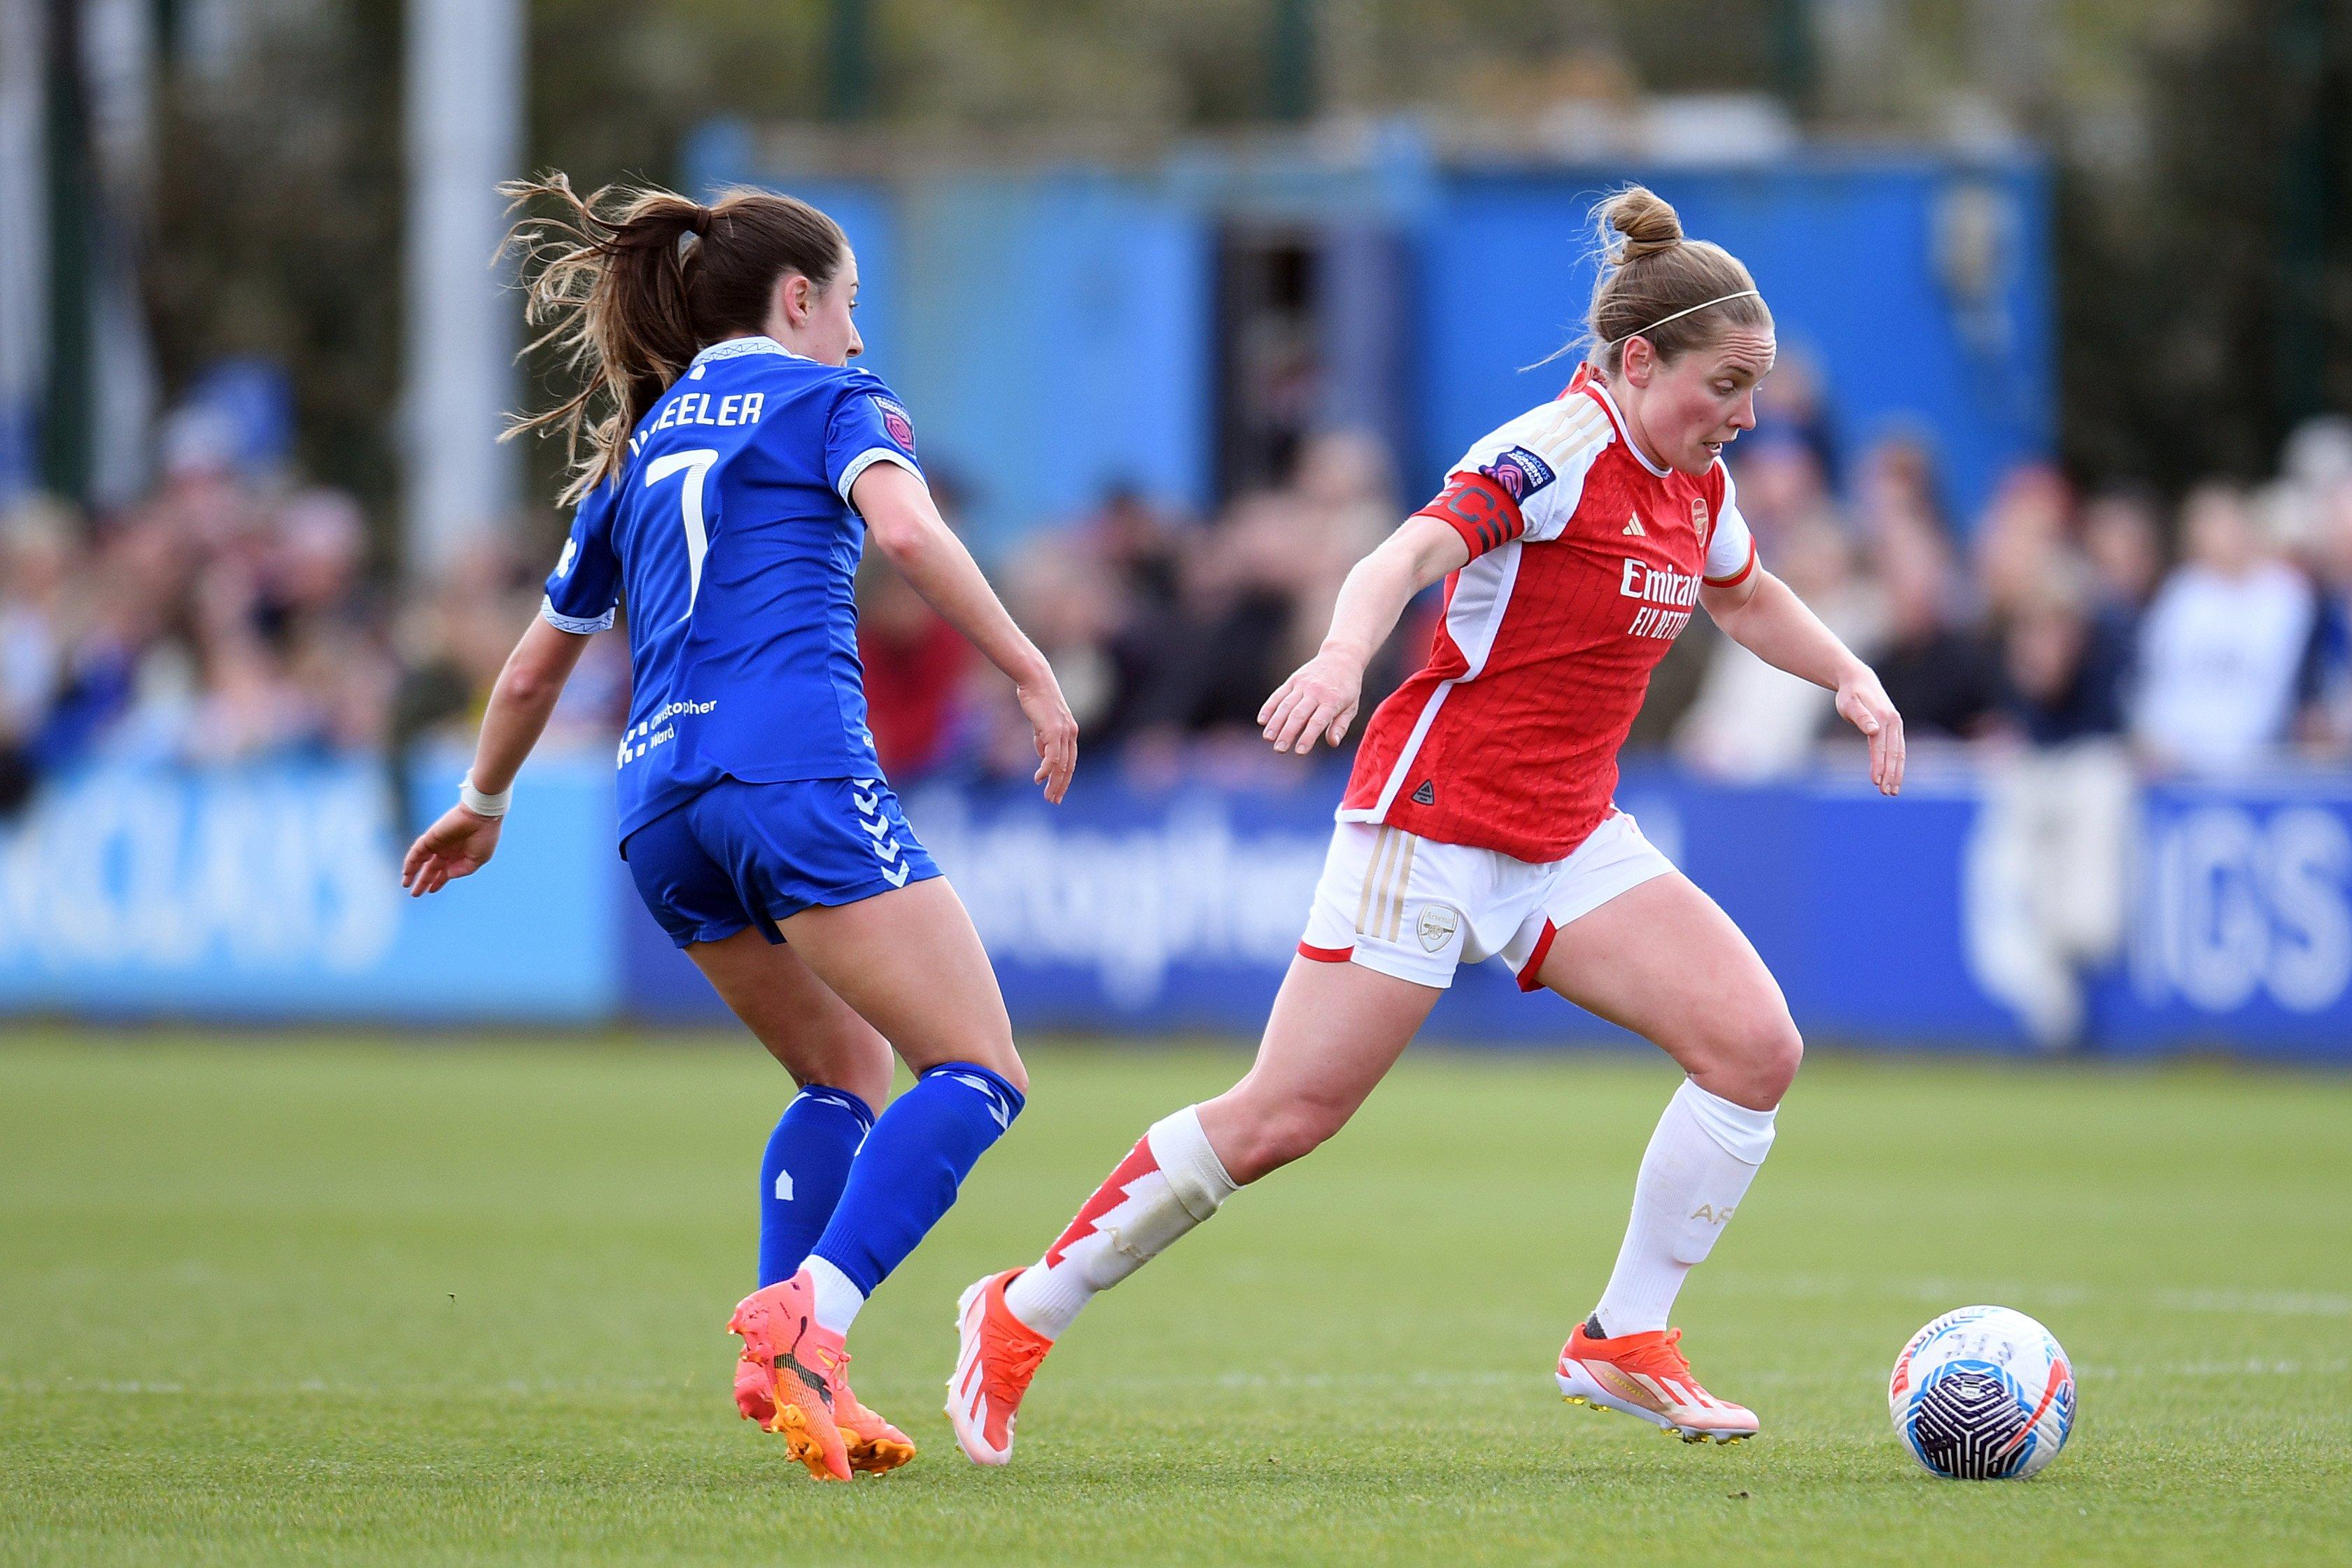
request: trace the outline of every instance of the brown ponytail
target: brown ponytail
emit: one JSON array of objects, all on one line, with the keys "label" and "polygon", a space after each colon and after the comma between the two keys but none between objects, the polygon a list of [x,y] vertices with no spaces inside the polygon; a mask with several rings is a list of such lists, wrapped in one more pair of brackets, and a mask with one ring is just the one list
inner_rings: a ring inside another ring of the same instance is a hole
[{"label": "brown ponytail", "polygon": [[[523,216],[510,229],[506,246],[520,256],[529,323],[545,329],[526,351],[552,346],[581,385],[569,398],[536,414],[514,416],[502,439],[528,432],[561,434],[573,475],[561,499],[572,505],[620,469],[629,435],[647,410],[710,342],[761,330],[777,279],[797,271],[822,290],[837,276],[849,247],[842,230],[825,213],[790,196],[738,188],[708,207],[664,189],[605,187],[582,198],[561,172],[500,185],[513,211],[548,201],[556,210],[551,217]],[[592,451],[579,452],[584,426]]]},{"label": "brown ponytail", "polygon": [[1686,239],[1674,207],[1648,189],[1635,183],[1614,192],[1595,209],[1594,220],[1601,269],[1586,321],[1594,362],[1606,372],[1619,369],[1624,340],[1638,335],[1648,340],[1663,361],[1713,341],[1727,325],[1770,330],[1773,321],[1746,266],[1714,243]]}]

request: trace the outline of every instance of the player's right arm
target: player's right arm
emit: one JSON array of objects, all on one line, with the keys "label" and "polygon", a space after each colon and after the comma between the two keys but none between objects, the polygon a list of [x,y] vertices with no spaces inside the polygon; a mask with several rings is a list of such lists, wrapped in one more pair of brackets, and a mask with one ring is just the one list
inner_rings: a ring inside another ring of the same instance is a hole
[{"label": "player's right arm", "polygon": [[[498,796],[508,790],[551,716],[565,684],[589,642],[589,635],[561,631],[542,620],[533,622],[510,654],[490,694],[468,780],[482,795]],[[462,802],[453,806],[414,843],[403,865],[403,883],[415,897],[436,891],[454,878],[470,874],[492,857],[502,828],[503,816],[482,816]]]},{"label": "player's right arm", "polygon": [[1406,605],[1419,593],[1470,561],[1472,549],[1455,525],[1424,511],[1412,516],[1349,572],[1336,601],[1330,628],[1318,653],[1266,700],[1259,716],[1264,734],[1279,751],[1307,752],[1320,737],[1335,747],[1341,742],[1360,706],[1364,672],[1375,652],[1392,632]]},{"label": "player's right arm", "polygon": [[1601,405],[1577,395],[1540,406],[1483,437],[1455,465],[1441,492],[1349,572],[1335,606],[1331,628],[1317,655],[1286,680],[1260,710],[1262,731],[1278,751],[1307,751],[1319,737],[1336,748],[1359,709],[1364,670],[1414,595],[1478,558],[1517,541],[1540,542],[1558,538],[1574,515],[1591,462],[1611,437]]},{"label": "player's right arm", "polygon": [[[481,796],[504,797],[542,732],[592,635],[613,625],[619,597],[619,565],[610,542],[616,486],[607,482],[582,502],[557,566],[548,579],[541,611],[512,651],[490,693],[467,784]],[[404,861],[402,882],[414,897],[438,891],[452,879],[470,874],[490,860],[499,839],[504,815],[478,812],[460,800],[415,841]]]}]

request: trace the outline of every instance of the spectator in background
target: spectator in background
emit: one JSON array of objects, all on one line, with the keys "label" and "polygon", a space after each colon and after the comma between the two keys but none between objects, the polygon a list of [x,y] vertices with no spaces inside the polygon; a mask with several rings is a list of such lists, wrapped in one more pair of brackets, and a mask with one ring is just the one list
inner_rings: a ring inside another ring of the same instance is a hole
[{"label": "spectator in background", "polygon": [[1895,528],[1911,528],[1948,545],[1954,533],[1944,507],[1940,478],[1929,446],[1924,438],[1909,431],[1897,431],[1881,437],[1865,455],[1852,489],[1856,524],[1865,539],[1874,540],[1881,534]]},{"label": "spectator in background", "polygon": [[[394,633],[400,672],[392,695],[388,722],[390,783],[403,821],[410,821],[404,759],[415,746],[437,737],[455,741],[476,725],[489,690],[510,651],[517,625],[526,624],[537,598],[537,585],[499,538],[477,538],[448,567],[427,583],[413,585]],[[616,741],[620,726],[615,713],[602,727],[604,739]]]},{"label": "spectator in background", "polygon": [[271,547],[265,560],[255,609],[265,635],[281,648],[294,683],[312,713],[315,741],[325,750],[342,753],[376,752],[387,742],[391,696],[398,677],[380,608],[363,576],[367,554],[366,521],[355,499],[338,490],[318,488],[297,492],[279,507]]},{"label": "spectator in background", "polygon": [[2100,603],[2135,629],[2156,591],[2164,566],[2159,506],[2152,496],[2139,487],[2111,487],[2095,496],[2084,508],[2080,525],[2081,543],[2092,575],[2093,591]]},{"label": "spectator in background", "polygon": [[2126,684],[2131,660],[2127,629],[2106,612],[2095,595],[2088,569],[2072,550],[2053,550],[2015,592],[2000,634],[2000,717],[2013,736],[2036,747],[2054,747],[2086,739],[2115,739],[2126,729]]},{"label": "spectator in background", "polygon": [[[1283,494],[1297,513],[1294,524],[1298,557],[1287,642],[1276,683],[1317,653],[1347,573],[1398,526],[1403,514],[1397,503],[1395,479],[1386,449],[1371,435],[1359,431],[1334,431],[1318,434],[1305,444],[1295,483]],[[1361,701],[1367,713],[1395,688],[1408,671],[1400,667],[1411,653],[1393,637],[1368,668]],[[1428,646],[1425,641],[1410,646],[1413,654]]]},{"label": "spectator in background", "polygon": [[2072,550],[2054,549],[2013,585],[2000,642],[2001,744],[1984,758],[1984,799],[1964,855],[1964,936],[1970,966],[1988,992],[2010,1005],[2046,1049],[2069,1048],[2081,1038],[2085,1020],[2084,977],[2114,958],[2123,941],[2134,830],[2134,775],[2123,729],[2124,632],[2097,602],[2089,568]]},{"label": "spectator in background", "polygon": [[1791,434],[1765,429],[1743,436],[1739,445],[1752,448],[1741,454],[1735,476],[1738,508],[1748,520],[1763,559],[1775,559],[1783,538],[1821,525],[1843,532],[1843,524],[1817,453]]},{"label": "spectator in background", "polygon": [[860,576],[857,644],[866,676],[869,724],[879,761],[892,779],[910,781],[937,768],[950,754],[959,717],[958,698],[970,667],[967,644],[887,561],[878,561]]},{"label": "spectator in background", "polygon": [[[876,552],[869,554],[858,578],[857,647],[864,671],[869,725],[879,761],[894,780],[917,779],[944,763],[952,747],[960,717],[959,699],[971,665],[970,645],[887,561]],[[943,519],[953,529],[961,513],[961,491],[934,473],[930,487]]]},{"label": "spectator in background", "polygon": [[1187,559],[1170,641],[1139,704],[1139,727],[1160,748],[1186,732],[1255,733],[1255,716],[1264,700],[1290,667],[1286,662],[1296,643],[1297,607],[1305,575],[1302,563],[1314,553],[1299,536],[1300,511],[1284,492],[1269,490],[1237,500],[1201,538]]},{"label": "spectator in background", "polygon": [[1097,508],[1076,525],[1073,538],[1052,546],[1091,566],[1099,576],[1089,580],[1107,593],[1111,627],[1101,638],[1100,656],[1106,666],[1096,679],[1105,689],[1088,712],[1072,694],[1073,673],[1056,672],[1089,744],[1097,748],[1120,747],[1145,719],[1143,703],[1177,636],[1186,552],[1197,531],[1155,506],[1133,485],[1123,481],[1109,486]]},{"label": "spectator in background", "polygon": [[[1034,537],[1015,559],[1008,577],[1006,601],[1050,664],[1081,731],[1082,744],[1098,743],[1123,703],[1132,700],[1118,652],[1122,635],[1120,581],[1100,556],[1087,548],[1084,537],[1056,532]],[[1004,683],[985,680],[973,695],[992,693],[993,728],[1003,736],[1004,768],[1021,779],[1034,768],[1033,733]]]},{"label": "spectator in background", "polygon": [[1999,690],[1993,661],[1982,637],[1957,622],[1958,593],[1948,544],[1925,518],[1915,517],[1885,525],[1878,532],[1875,553],[1885,612],[1885,640],[1870,655],[1890,698],[1904,716],[1907,737],[1968,737],[1981,735],[1994,716]]},{"label": "spectator in background", "polygon": [[1809,452],[1824,486],[1832,490],[1841,487],[1844,479],[1841,454],[1829,418],[1820,367],[1812,356],[1801,348],[1783,343],[1771,375],[1761,383],[1755,397],[1759,430],[1780,432]]},{"label": "spectator in background", "polygon": [[2319,505],[2309,551],[2315,585],[2315,614],[2297,684],[2305,707],[2298,727],[2300,737],[2317,753],[2340,758],[2352,754],[2352,476],[2336,483]]},{"label": "spectator in background", "polygon": [[1972,543],[1982,613],[1994,624],[2003,621],[2032,594],[2052,561],[2071,549],[2072,492],[2054,467],[2029,464],[2004,476],[1977,528]]},{"label": "spectator in background", "polygon": [[69,517],[60,507],[28,501],[0,524],[0,820],[15,815],[29,800],[37,773],[34,747],[62,677],[67,613],[66,593],[73,554]]},{"label": "spectator in background", "polygon": [[[1751,779],[1787,775],[1805,763],[1834,714],[1834,693],[1766,664],[1727,637],[1718,643],[1696,701],[1675,733],[1676,748],[1686,760],[1706,772],[1727,778]],[[1771,568],[1849,647],[1868,648],[1879,642],[1885,614],[1874,585],[1857,572],[1853,547],[1841,529],[1822,515],[1780,522]]]},{"label": "spectator in background", "polygon": [[2161,586],[2140,630],[2140,684],[2133,714],[2133,729],[2149,758],[2159,765],[2213,774],[2241,770],[2286,738],[2316,606],[2310,584],[2261,537],[2243,493],[2232,485],[2212,483],[2193,491],[2183,512],[2184,559]]},{"label": "spectator in background", "polygon": [[1131,481],[1120,480],[1108,486],[1097,508],[1075,527],[1078,546],[1088,551],[1114,576],[1129,615],[1158,618],[1173,610],[1180,591],[1186,528],[1160,510]]}]

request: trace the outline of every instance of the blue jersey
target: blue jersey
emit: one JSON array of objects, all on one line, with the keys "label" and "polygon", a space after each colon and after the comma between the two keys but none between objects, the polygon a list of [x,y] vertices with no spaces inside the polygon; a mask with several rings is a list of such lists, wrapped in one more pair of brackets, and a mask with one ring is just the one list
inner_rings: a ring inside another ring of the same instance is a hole
[{"label": "blue jersey", "polygon": [[866,719],[852,590],[866,528],[846,500],[855,479],[875,462],[896,462],[919,475],[910,421],[885,384],[865,370],[821,365],[758,335],[707,348],[636,425],[620,474],[583,500],[547,589],[542,616],[560,630],[586,633],[611,626],[617,603],[626,601],[635,691],[619,752],[619,831],[622,838],[727,777],[751,783],[882,777]]}]

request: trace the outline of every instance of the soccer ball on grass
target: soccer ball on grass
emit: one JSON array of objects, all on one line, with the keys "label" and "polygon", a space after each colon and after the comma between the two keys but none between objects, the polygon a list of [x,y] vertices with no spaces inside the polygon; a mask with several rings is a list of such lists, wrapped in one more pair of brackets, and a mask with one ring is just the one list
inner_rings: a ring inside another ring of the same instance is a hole
[{"label": "soccer ball on grass", "polygon": [[1961,1308],[1933,1320],[1911,1338],[1894,1366],[1888,1393],[1895,1431],[1921,1466],[1937,1477],[1969,1479],[2021,1479],[2039,1472],[2055,1458],[2067,1441],[2076,1409],[2075,1380],[2063,1348],[2040,1322],[2009,1308],[1981,1305]]}]

